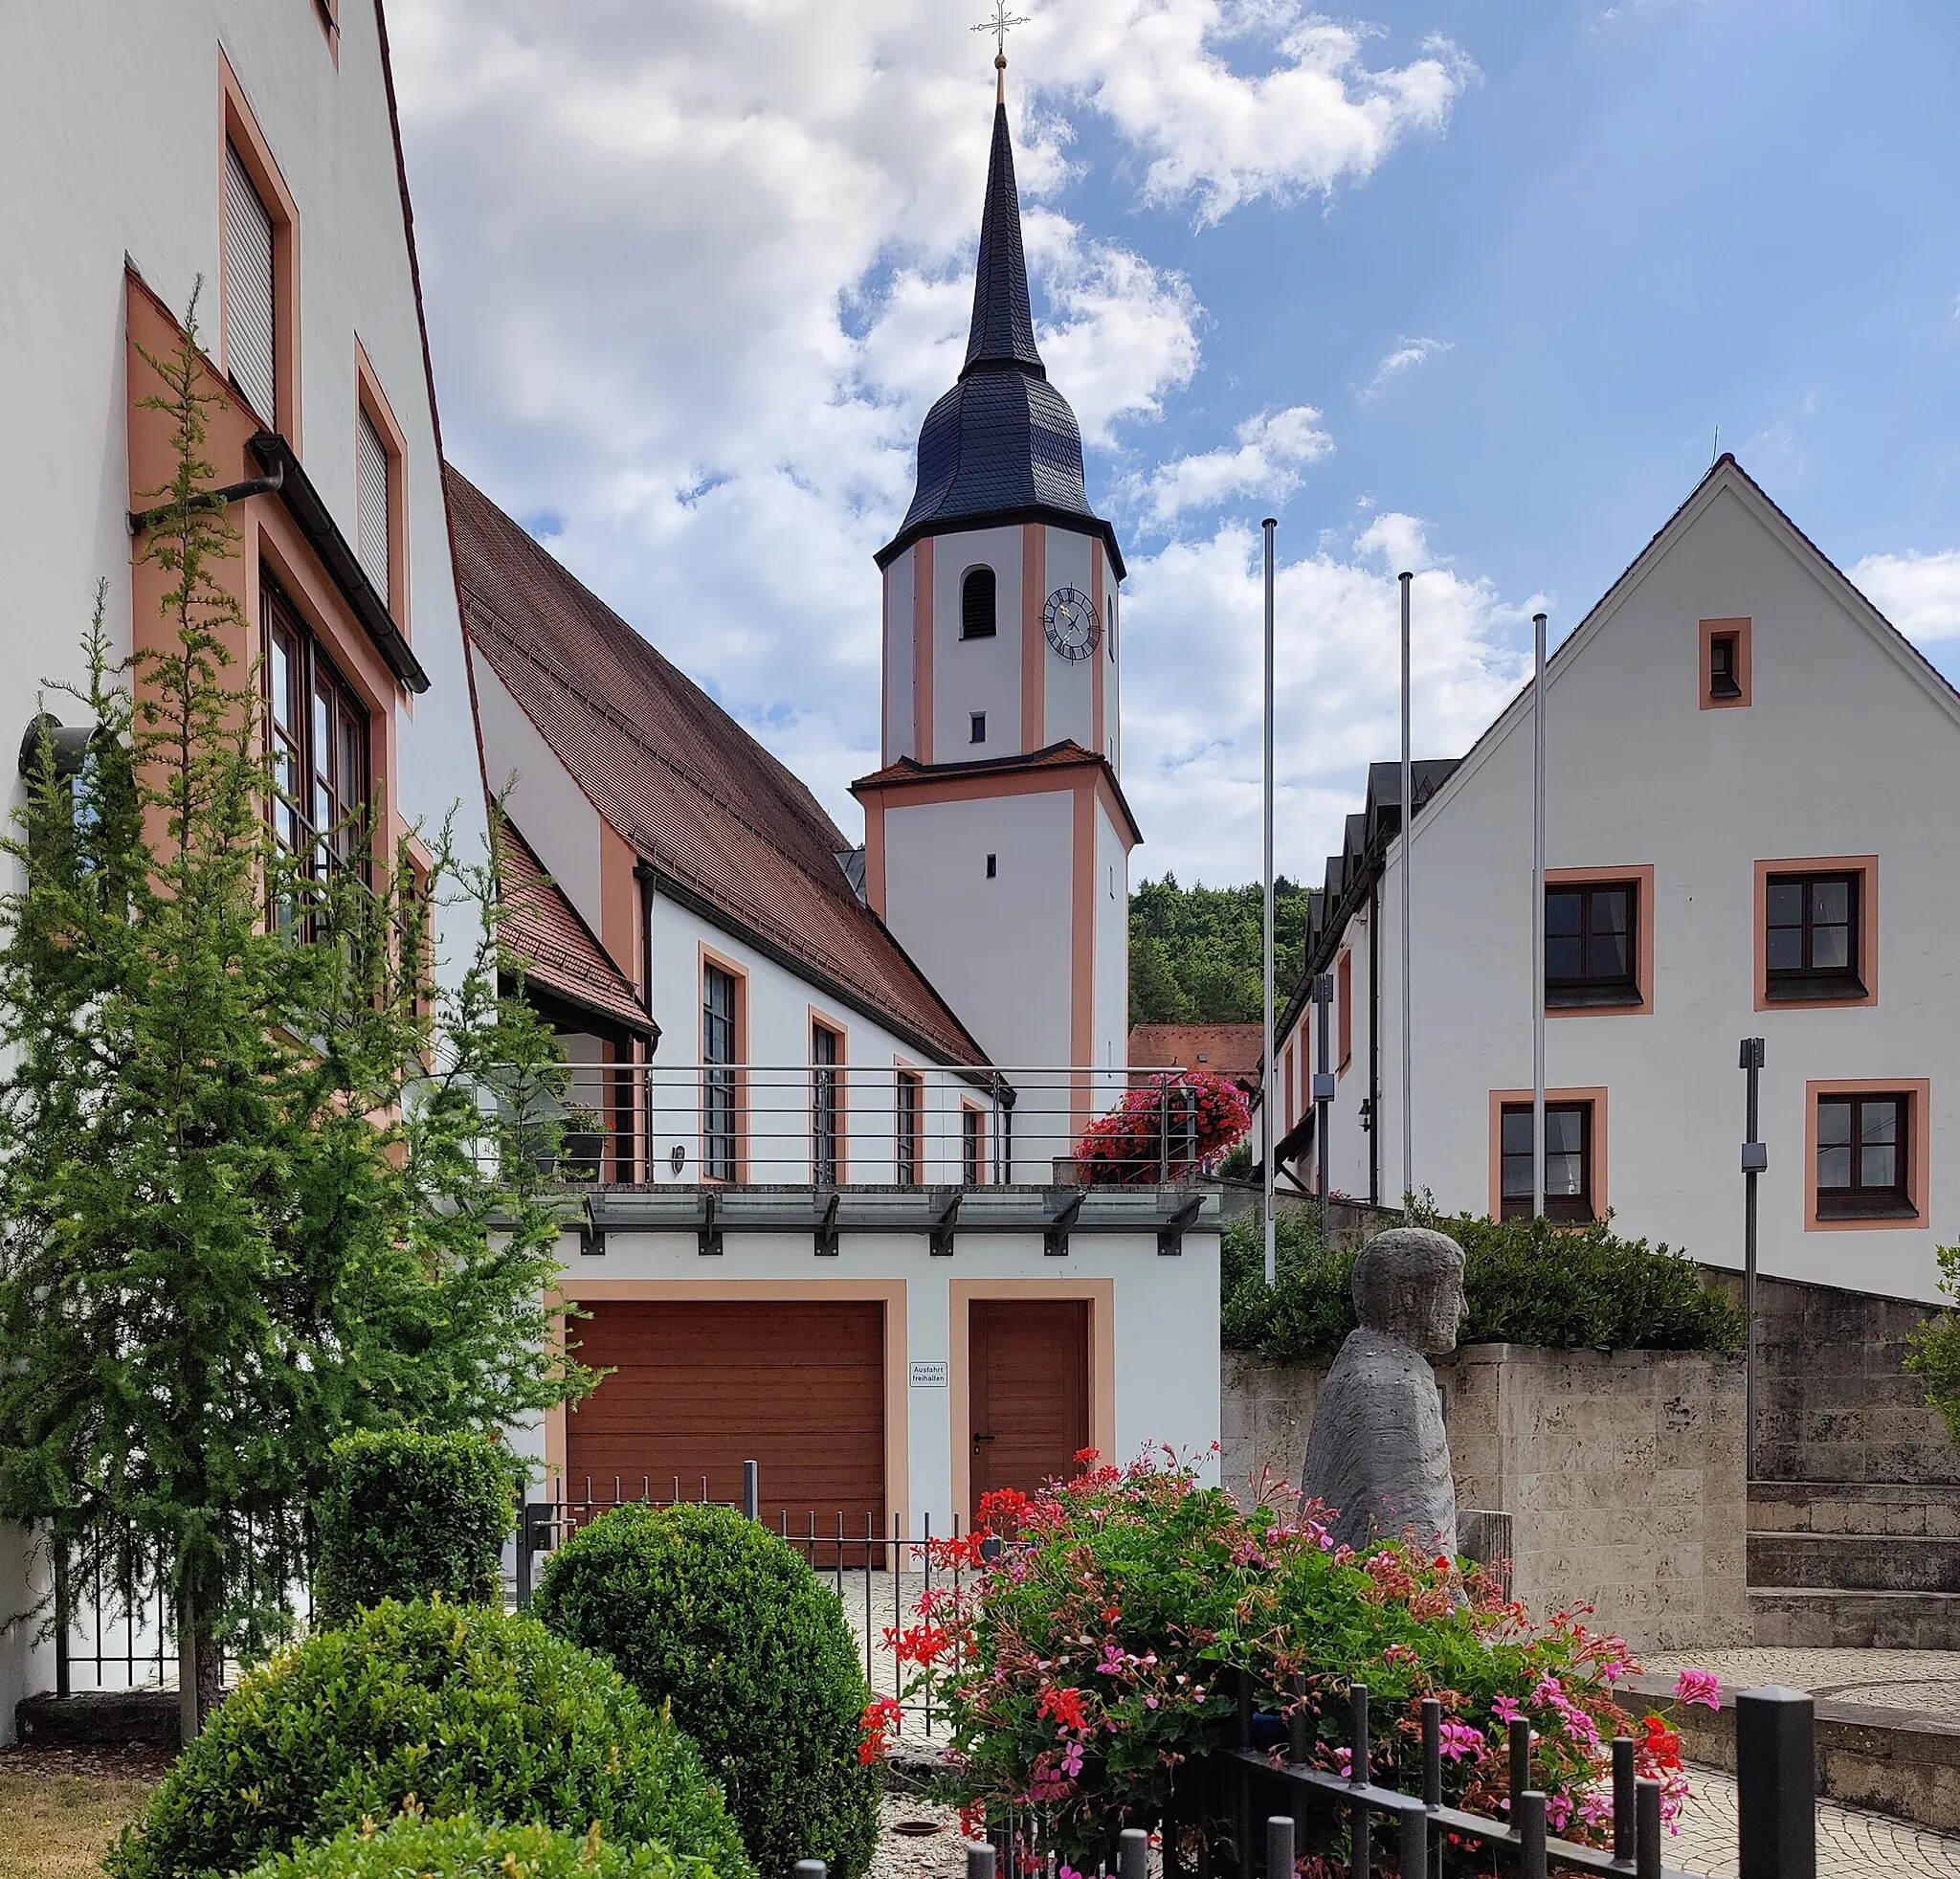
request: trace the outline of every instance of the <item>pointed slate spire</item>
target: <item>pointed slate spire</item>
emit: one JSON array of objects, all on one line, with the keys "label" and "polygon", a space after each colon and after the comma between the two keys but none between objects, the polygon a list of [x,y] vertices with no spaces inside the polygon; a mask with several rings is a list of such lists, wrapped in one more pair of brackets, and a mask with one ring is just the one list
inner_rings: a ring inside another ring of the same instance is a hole
[{"label": "pointed slate spire", "polygon": [[1005,104],[997,101],[984,206],[969,339],[962,377],[974,370],[1012,365],[1046,376],[1035,341],[1012,145]]}]

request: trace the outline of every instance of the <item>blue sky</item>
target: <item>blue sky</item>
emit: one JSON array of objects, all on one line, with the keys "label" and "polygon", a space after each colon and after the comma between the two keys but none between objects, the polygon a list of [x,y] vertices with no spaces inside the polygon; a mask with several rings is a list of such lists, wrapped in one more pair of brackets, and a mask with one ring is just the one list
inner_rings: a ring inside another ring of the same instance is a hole
[{"label": "blue sky", "polygon": [[[1281,860],[1315,876],[1370,757],[1392,753],[1394,571],[1416,568],[1417,741],[1427,751],[1461,750],[1518,681],[1533,605],[1569,631],[1725,447],[1945,668],[1960,671],[1960,211],[1951,183],[1960,24],[1948,8],[1692,0],[1533,5],[1448,0],[1319,16],[1289,0],[1033,0],[1009,71],[1044,355],[1089,435],[1091,493],[1126,546],[1125,779],[1147,836],[1139,871],[1238,881],[1258,868],[1257,519],[1281,517]],[[954,373],[964,334],[992,85],[979,1],[629,1],[393,0],[390,15],[447,442],[460,465],[810,781],[847,831],[857,827],[845,783],[877,764],[878,581],[869,558],[905,508],[918,418]]]}]

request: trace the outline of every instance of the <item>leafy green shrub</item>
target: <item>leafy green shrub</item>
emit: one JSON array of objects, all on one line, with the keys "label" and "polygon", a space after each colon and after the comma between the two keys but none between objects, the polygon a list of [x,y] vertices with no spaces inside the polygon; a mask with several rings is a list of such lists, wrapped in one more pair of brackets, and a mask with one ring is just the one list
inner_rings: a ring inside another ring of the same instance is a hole
[{"label": "leafy green shrub", "polygon": [[[1726,1295],[1705,1286],[1694,1263],[1665,1246],[1619,1237],[1606,1220],[1572,1228],[1543,1219],[1496,1221],[1466,1214],[1453,1218],[1421,1217],[1464,1247],[1467,1318],[1459,1343],[1506,1342],[1558,1349],[1730,1349],[1744,1340],[1742,1315]],[[1355,1254],[1322,1247],[1312,1215],[1281,1214],[1277,1220],[1279,1285],[1264,1285],[1261,1229],[1256,1219],[1236,1220],[1225,1232],[1221,1265],[1223,1343],[1278,1361],[1330,1359],[1356,1322],[1350,1290]]]},{"label": "leafy green shrub", "polygon": [[[1236,1728],[1236,1674],[1250,1675],[1259,1708],[1291,1711],[1303,1705],[1314,1764],[1347,1774],[1349,1683],[1370,1687],[1378,1783],[1421,1792],[1421,1699],[1435,1695],[1443,1706],[1444,1793],[1447,1802],[1495,1814],[1507,1797],[1506,1721],[1525,1715],[1534,1728],[1533,1783],[1547,1792],[1555,1831],[1596,1845],[1611,1832],[1611,1738],[1623,1731],[1638,1737],[1639,1773],[1660,1779],[1669,1815],[1685,1793],[1677,1738],[1658,1721],[1638,1729],[1612,1694],[1630,1655],[1620,1640],[1593,1636],[1566,1613],[1540,1632],[1473,1576],[1466,1603],[1452,1565],[1386,1542],[1364,1555],[1331,1547],[1323,1529],[1288,1506],[1238,1510],[1222,1490],[1201,1487],[1190,1466],[1139,1462],[1124,1471],[1104,1465],[1033,1502],[1012,1491],[988,1496],[981,1513],[1009,1542],[999,1561],[974,1566],[959,1593],[937,1592],[899,1648],[949,1706],[958,1773],[968,1804],[995,1819],[1037,1807],[1074,1866],[1105,1859],[1124,1825],[1156,1826],[1169,1801],[1172,1768],[1224,1747]],[[1344,1851],[1339,1810],[1317,1811],[1308,1856]]]},{"label": "leafy green shrub", "polygon": [[249,1879],[717,1879],[710,1864],[678,1857],[659,1843],[611,1843],[594,1829],[575,1834],[538,1824],[484,1824],[470,1817],[432,1821],[418,1811],[406,1812],[380,1831],[369,1823],[346,1828],[329,1841],[269,1859],[253,1869]]},{"label": "leafy green shrub", "polygon": [[706,1859],[723,1879],[754,1879],[736,1831],[692,1744],[669,1716],[651,1711],[606,1662],[561,1640],[535,1621],[486,1607],[453,1607],[440,1601],[376,1605],[345,1630],[323,1632],[247,1674],[159,1785],[139,1826],[126,1832],[104,1863],[113,1879],[179,1879],[231,1873],[364,1820],[390,1820],[412,1794],[432,1814],[540,1821],[580,1833],[595,1821],[608,1840],[662,1843],[678,1855]]},{"label": "leafy green shrub", "polygon": [[[1919,1375],[1924,1381],[1927,1402],[1941,1414],[1951,1441],[1960,1444],[1960,1313],[1946,1309],[1928,1318],[1912,1335],[1904,1368]],[[1960,1301],[1960,1247],[1938,1248],[1942,1290]]]},{"label": "leafy green shrub", "polygon": [[345,1623],[361,1608],[390,1599],[406,1601],[436,1595],[452,1603],[498,1603],[501,1598],[498,1573],[501,1548],[512,1528],[518,1466],[506,1448],[483,1436],[394,1430],[363,1432],[336,1441],[330,1448],[328,1486],[318,1510],[321,1554],[315,1587],[317,1623],[324,1627]]},{"label": "leafy green shrub", "polygon": [[857,1645],[835,1597],[784,1541],[728,1509],[702,1506],[626,1507],[607,1514],[565,1542],[549,1562],[532,1609],[559,1635],[606,1654],[650,1702],[670,1701],[677,1719],[699,1743],[709,1769],[727,1783],[729,1802],[751,1856],[765,1873],[787,1872],[799,1858],[823,1859],[836,1879],[860,1879],[875,1846],[880,1770],[858,1762],[858,1724],[869,1699]]}]

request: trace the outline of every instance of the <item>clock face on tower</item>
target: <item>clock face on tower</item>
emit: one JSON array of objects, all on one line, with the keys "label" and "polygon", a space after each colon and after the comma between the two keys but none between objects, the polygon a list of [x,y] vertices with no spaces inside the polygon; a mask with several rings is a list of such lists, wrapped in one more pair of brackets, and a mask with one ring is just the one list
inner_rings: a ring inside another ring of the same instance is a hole
[{"label": "clock face on tower", "polygon": [[1049,594],[1044,610],[1044,628],[1049,643],[1061,658],[1076,662],[1090,657],[1097,648],[1100,632],[1097,611],[1089,596],[1066,585]]}]

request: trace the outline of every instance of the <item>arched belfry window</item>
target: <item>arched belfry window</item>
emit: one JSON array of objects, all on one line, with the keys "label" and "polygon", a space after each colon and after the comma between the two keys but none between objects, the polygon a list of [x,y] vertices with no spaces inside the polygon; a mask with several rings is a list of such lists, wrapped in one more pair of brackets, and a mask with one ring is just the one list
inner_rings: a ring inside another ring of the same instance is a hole
[{"label": "arched belfry window", "polygon": [[961,638],[966,639],[993,637],[996,633],[996,583],[994,570],[991,567],[977,566],[966,571],[962,582],[961,604]]}]

